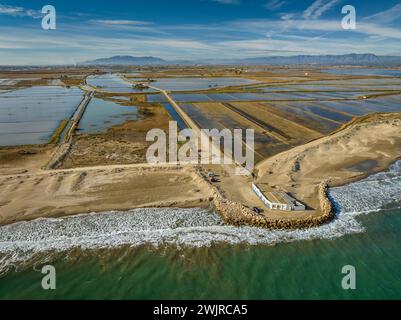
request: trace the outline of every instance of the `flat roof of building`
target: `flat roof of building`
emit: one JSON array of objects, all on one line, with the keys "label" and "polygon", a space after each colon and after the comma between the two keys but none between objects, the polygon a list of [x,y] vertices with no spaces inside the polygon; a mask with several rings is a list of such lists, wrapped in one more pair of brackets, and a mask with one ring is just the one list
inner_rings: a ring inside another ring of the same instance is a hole
[{"label": "flat roof of building", "polygon": [[274,191],[275,192],[267,192],[265,195],[266,197],[270,202],[285,205],[293,205],[295,201],[295,199],[293,199],[286,194],[282,192],[278,192]]}]

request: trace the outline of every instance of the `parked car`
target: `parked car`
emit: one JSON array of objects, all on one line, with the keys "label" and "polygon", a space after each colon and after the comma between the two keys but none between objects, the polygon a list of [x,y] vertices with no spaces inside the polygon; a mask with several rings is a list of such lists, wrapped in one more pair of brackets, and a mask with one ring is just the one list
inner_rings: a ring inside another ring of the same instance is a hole
[{"label": "parked car", "polygon": [[260,214],[262,212],[261,209],[260,209],[257,207],[253,207],[252,211],[253,209],[253,213],[254,212],[258,214]]}]

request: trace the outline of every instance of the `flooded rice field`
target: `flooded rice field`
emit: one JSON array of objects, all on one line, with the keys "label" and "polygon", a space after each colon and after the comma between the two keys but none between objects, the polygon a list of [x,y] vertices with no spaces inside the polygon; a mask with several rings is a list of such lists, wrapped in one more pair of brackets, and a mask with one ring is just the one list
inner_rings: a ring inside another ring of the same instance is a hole
[{"label": "flooded rice field", "polygon": [[231,101],[235,100],[235,96],[228,94],[207,94],[207,97],[212,101]]},{"label": "flooded rice field", "polygon": [[[376,112],[392,112],[401,110],[401,95],[382,96],[377,98],[356,99],[366,92],[358,91],[351,91],[347,92],[290,92],[258,94],[251,93],[195,94],[178,94],[174,95],[191,118],[202,128],[215,128],[221,130],[225,128],[243,128],[246,122],[249,127],[254,125],[275,139],[279,136],[279,141],[296,145],[315,139],[321,135],[330,133],[338,129],[341,125],[351,121],[354,117]],[[272,141],[264,141],[259,136],[254,138],[261,145],[269,145]],[[265,154],[262,150],[259,154]],[[354,95],[348,98],[349,94]]]},{"label": "flooded rice field", "polygon": [[[401,78],[393,78],[326,80],[299,82],[289,82],[281,84],[263,85],[256,81],[240,78],[168,77],[155,79],[152,85],[173,92],[171,95],[202,128],[246,128],[256,126],[260,131],[255,139],[259,145],[273,145],[281,147],[281,143],[297,144],[318,134],[328,134],[355,117],[374,112],[392,112],[401,111]],[[82,91],[76,88],[69,89],[58,86],[33,87],[15,90],[19,79],[0,79],[0,146],[47,143],[56,128],[73,113],[83,96]],[[161,103],[173,119],[177,120],[182,130],[186,125],[168,102],[165,96],[151,89],[139,90],[134,88],[133,83],[116,73],[89,76],[87,80],[88,86],[96,87],[99,91],[116,92],[116,97],[105,100],[94,98],[88,107],[81,121],[79,133],[101,133],[113,126],[132,120],[137,120],[142,117],[136,106],[124,106],[133,99],[127,95],[141,92],[145,94],[147,103]],[[236,92],[216,92],[212,90],[198,93],[185,93],[190,90],[205,90],[224,87],[250,84],[247,91],[243,90]],[[139,81],[140,74],[129,74],[139,76],[131,81]],[[269,151],[257,151],[263,155]],[[361,99],[364,95],[369,99]]]},{"label": "flooded rice field", "polygon": [[357,116],[361,116],[371,112],[368,108],[364,107],[368,104],[356,101],[347,101],[343,102],[333,101],[324,101],[326,102],[321,102],[317,105],[322,106],[323,106],[327,108],[330,108],[337,111],[344,112]]},{"label": "flooded rice field", "polygon": [[281,86],[274,86],[258,87],[257,89],[262,91],[265,92],[277,92],[286,91],[290,91],[305,90],[303,89],[298,89],[295,87],[294,89],[294,86],[287,85],[283,86],[285,85]]},{"label": "flooded rice field", "polygon": [[347,88],[350,86],[374,86],[381,85],[385,86],[390,85],[401,85],[401,78],[394,77],[392,78],[368,78],[352,79],[330,80],[325,80],[311,81],[304,84],[308,84],[316,86],[326,85],[327,86],[333,86],[331,85]]},{"label": "flooded rice field", "polygon": [[298,107],[306,104],[304,103],[291,102],[281,103],[267,103],[263,102],[262,105],[271,113],[292,121],[296,123],[323,134],[327,134],[333,132],[341,126],[341,122],[334,121],[327,118],[323,117],[317,115],[312,112],[307,111]]},{"label": "flooded rice field", "polygon": [[208,96],[207,94],[172,94],[172,97],[175,101],[180,102],[201,102],[212,101]]},{"label": "flooded rice field", "polygon": [[224,101],[258,101],[281,100],[291,100],[296,99],[299,97],[295,94],[272,93],[266,94],[260,93],[231,93],[229,94],[173,94],[173,98],[178,102],[210,102],[217,101],[215,102]]},{"label": "flooded rice field", "polygon": [[346,68],[342,69],[333,69],[323,70],[323,72],[330,73],[330,74],[347,75],[354,75],[375,76],[386,76],[401,77],[401,69],[395,69],[363,68]]},{"label": "flooded rice field", "polygon": [[314,81],[299,83],[284,84],[280,86],[275,85],[250,87],[264,92],[295,92],[299,91],[316,92],[351,92],[358,91],[362,93],[364,92],[377,91],[401,91],[401,83],[399,78],[391,78],[384,81],[381,79],[352,79],[336,80],[318,81]]},{"label": "flooded rice field", "polygon": [[185,122],[177,112],[173,106],[169,103],[164,103],[162,104],[172,119],[177,122],[177,127],[178,125],[179,130],[183,130],[188,128],[188,127]]},{"label": "flooded rice field", "polygon": [[238,103],[239,102],[230,104],[230,106],[248,118],[251,119],[267,130],[276,134],[294,145],[303,144],[311,140],[321,137],[321,133],[296,122],[279,115],[273,113],[261,103],[252,103],[244,102]]},{"label": "flooded rice field", "polygon": [[338,111],[344,112],[358,116],[367,115],[365,114],[376,112],[393,112],[401,109],[401,102],[398,106],[398,109],[396,103],[390,100],[386,99],[374,99],[370,100],[365,100],[343,101],[323,101],[318,104]]},{"label": "flooded rice field", "polygon": [[201,129],[212,129],[214,128],[219,130],[223,130],[224,126],[216,119],[214,117],[210,116],[199,107],[198,108],[196,104],[184,103],[186,104],[180,104],[181,107],[191,118]]},{"label": "flooded rice field", "polygon": [[83,97],[83,93],[80,89],[74,88],[68,89],[68,88],[52,86],[47,86],[43,87],[34,87],[7,92],[0,95],[0,145],[4,146],[47,143],[55,129],[59,126],[60,122],[69,118],[72,114],[79,104]]},{"label": "flooded rice field", "polygon": [[[285,91],[281,92],[257,93],[231,93],[211,94],[213,93],[205,94],[172,94],[173,99],[179,102],[186,102],[190,103],[199,102],[209,102],[250,101],[298,101],[303,100],[308,101],[312,100],[315,101],[334,100],[357,99],[360,97],[364,96],[385,94],[387,92],[379,91],[340,91],[304,92],[300,91],[294,92]],[[159,97],[154,97],[149,95],[149,102],[159,102]]]},{"label": "flooded rice field", "polygon": [[325,106],[321,105],[310,103],[311,104],[303,103],[293,103],[292,106],[304,111],[311,113],[320,117],[328,119],[334,121],[344,123],[350,121],[353,117],[352,115],[348,114],[348,115],[343,113],[337,112],[324,107]]},{"label": "flooded rice field", "polygon": [[137,120],[143,117],[138,111],[138,108],[134,106],[122,106],[115,102],[97,98],[93,98],[89,104],[79,124],[79,133],[90,134],[102,133],[113,126],[125,123],[127,121]]},{"label": "flooded rice field", "polygon": [[147,96],[147,101],[150,103],[167,103],[168,101],[164,94],[150,94],[148,95]]},{"label": "flooded rice field", "polygon": [[156,91],[152,89],[137,89],[134,87],[134,83],[139,82],[146,84],[165,90],[175,92],[206,90],[214,88],[221,88],[231,86],[237,86],[253,84],[257,84],[258,82],[250,79],[229,77],[203,78],[191,78],[187,77],[175,78],[159,78],[153,79],[148,83],[148,79],[130,78],[127,80],[116,74],[107,74],[103,75],[91,76],[87,78],[87,83],[92,86],[107,92],[130,92],[135,93],[142,92],[147,93]]},{"label": "flooded rice field", "polygon": [[198,125],[202,129],[215,129],[222,130],[227,128],[231,130],[236,129],[243,129],[243,139],[245,142],[245,129],[254,129],[254,138],[255,160],[257,162],[265,158],[289,148],[289,144],[277,138],[278,135],[275,134],[262,127],[251,120],[244,117],[240,114],[232,110],[231,108],[220,103],[195,103],[191,104],[188,103],[180,105],[184,110]]},{"label": "flooded rice field", "polygon": [[201,90],[205,90],[213,88],[220,88],[230,86],[238,86],[257,83],[257,81],[243,78],[220,77],[218,78],[162,78],[154,79],[153,86],[169,91],[186,91]]},{"label": "flooded rice field", "polygon": [[[230,127],[229,120],[219,119],[219,115],[211,113],[199,105],[208,105],[207,102],[215,102],[215,106],[222,105],[217,102],[228,104],[246,120],[250,119],[268,132],[277,134],[290,144],[299,144],[311,140],[322,134],[328,134],[338,129],[341,125],[350,121],[354,116],[362,116],[374,112],[392,112],[401,110],[401,95],[396,93],[401,89],[399,79],[360,79],[311,82],[303,84],[290,84],[279,86],[254,87],[249,89],[263,91],[262,93],[246,92],[231,93],[175,94],[174,98],[183,104],[184,109],[189,113],[202,128],[219,128]],[[360,99],[365,96],[373,96],[368,99]],[[395,93],[392,95],[384,95],[382,94]],[[374,95],[380,96],[373,99]],[[262,146],[264,141],[259,141]],[[215,107],[220,111],[220,107]]]},{"label": "flooded rice field", "polygon": [[125,80],[116,74],[106,74],[104,75],[89,76],[87,79],[87,84],[98,89],[98,90],[107,92],[126,93],[154,92],[156,90],[150,89],[135,89],[133,84]]},{"label": "flooded rice field", "polygon": [[395,96],[382,97],[377,99],[369,100],[369,102],[379,104],[379,105],[392,111],[400,111],[401,109],[401,95],[393,95]]}]

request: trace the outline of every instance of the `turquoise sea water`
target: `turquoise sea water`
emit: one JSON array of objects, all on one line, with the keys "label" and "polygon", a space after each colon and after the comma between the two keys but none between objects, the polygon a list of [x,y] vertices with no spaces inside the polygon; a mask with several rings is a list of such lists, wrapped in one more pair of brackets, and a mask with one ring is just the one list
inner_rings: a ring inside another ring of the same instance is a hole
[{"label": "turquoise sea water", "polygon": [[[41,299],[269,299],[401,299],[401,251],[399,247],[401,240],[401,162],[397,162],[388,172],[378,174],[354,184],[331,190],[331,195],[338,209],[337,220],[324,226],[304,231],[270,231],[254,228],[236,228],[224,225],[217,214],[209,210],[199,209],[139,209],[126,213],[108,213],[92,215],[84,215],[62,219],[44,219],[0,228],[0,299],[28,298]],[[53,291],[41,290],[41,266],[54,263],[57,271],[57,289]],[[356,269],[356,290],[346,291],[341,286],[342,275],[341,270],[344,265],[353,265]]]}]

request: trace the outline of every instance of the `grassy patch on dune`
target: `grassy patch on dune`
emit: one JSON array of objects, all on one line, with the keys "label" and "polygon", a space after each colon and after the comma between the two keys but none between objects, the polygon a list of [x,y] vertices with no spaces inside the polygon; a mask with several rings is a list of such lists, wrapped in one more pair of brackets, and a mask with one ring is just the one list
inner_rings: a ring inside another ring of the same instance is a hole
[{"label": "grassy patch on dune", "polygon": [[65,119],[61,121],[59,125],[53,133],[48,142],[48,144],[56,144],[59,140],[62,133],[66,127],[69,121],[68,119]]}]

